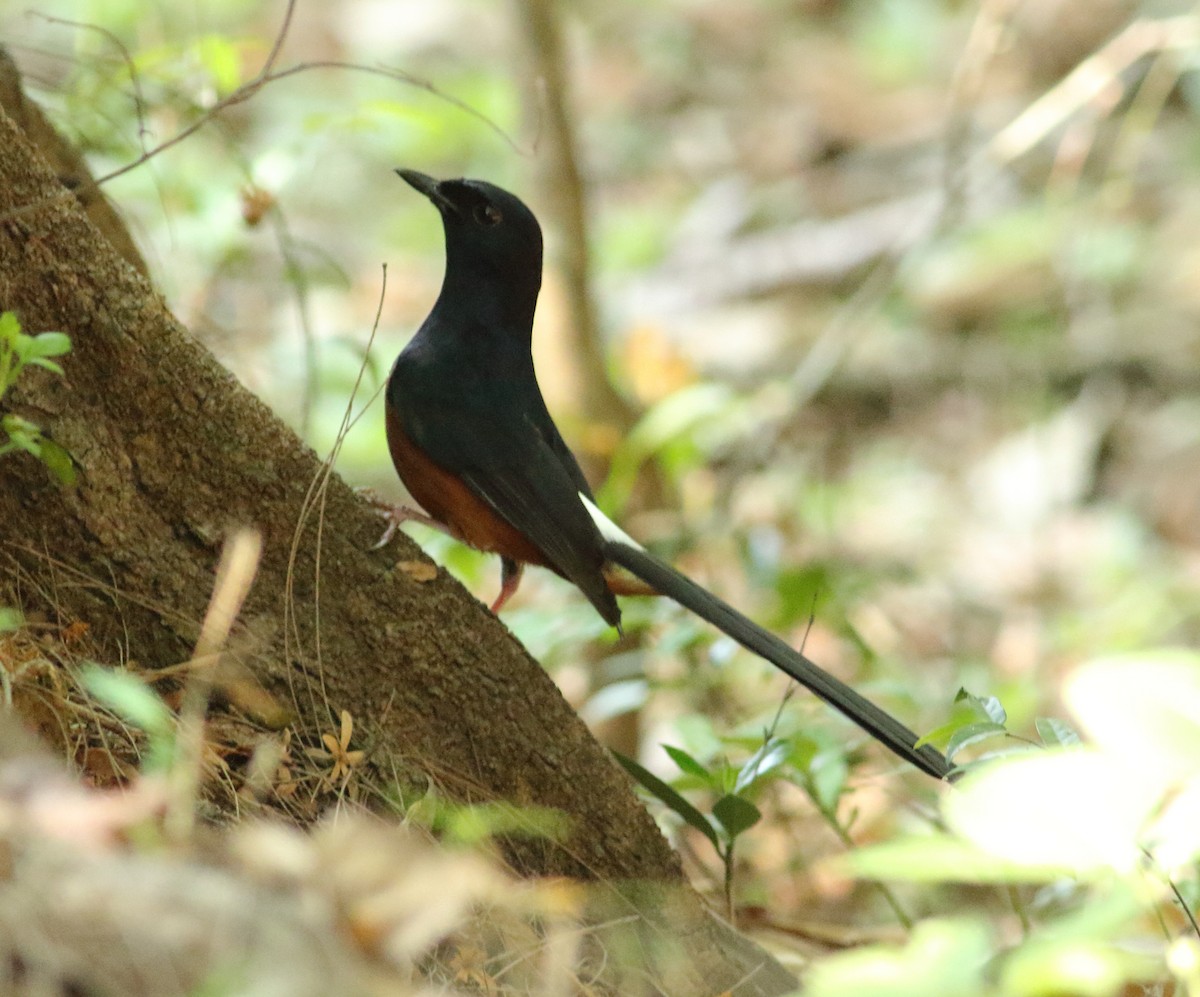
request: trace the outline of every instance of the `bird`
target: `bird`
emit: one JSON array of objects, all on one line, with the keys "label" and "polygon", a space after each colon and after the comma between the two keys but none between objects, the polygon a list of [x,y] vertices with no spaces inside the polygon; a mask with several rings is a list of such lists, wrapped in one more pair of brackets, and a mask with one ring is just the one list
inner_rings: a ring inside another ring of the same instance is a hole
[{"label": "bird", "polygon": [[644,548],[601,512],[584,474],[549,413],[537,379],[531,351],[533,321],[542,278],[543,239],[535,214],[515,195],[483,179],[438,179],[403,167],[394,171],[438,209],[444,229],[446,262],[442,285],[432,310],[394,362],[385,389],[385,421],[389,451],[398,475],[423,512],[402,505],[383,509],[388,525],[376,548],[387,544],[400,522],[415,520],[440,529],[467,545],[501,556],[501,590],[491,609],[497,613],[517,589],[525,565],[547,567],[575,585],[610,626],[621,626],[617,595],[658,593],[675,601],[802,684],[904,760],[936,779],[945,779],[952,769],[946,758],[897,719],[809,660],[806,656]]}]

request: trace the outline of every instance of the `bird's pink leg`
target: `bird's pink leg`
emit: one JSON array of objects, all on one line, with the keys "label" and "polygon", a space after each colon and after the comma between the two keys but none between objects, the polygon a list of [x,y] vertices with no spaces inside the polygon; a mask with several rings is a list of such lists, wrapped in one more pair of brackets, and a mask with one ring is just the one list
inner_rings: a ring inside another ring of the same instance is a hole
[{"label": "bird's pink leg", "polygon": [[500,592],[490,608],[493,613],[498,614],[505,604],[518,589],[525,566],[520,562],[504,557],[502,557],[502,583]]}]

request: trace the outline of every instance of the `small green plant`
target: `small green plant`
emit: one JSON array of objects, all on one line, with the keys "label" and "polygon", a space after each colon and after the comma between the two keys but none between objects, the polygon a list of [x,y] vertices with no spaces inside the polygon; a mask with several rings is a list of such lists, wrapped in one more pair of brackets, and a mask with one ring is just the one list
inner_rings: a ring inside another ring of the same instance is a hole
[{"label": "small green plant", "polygon": [[[51,358],[65,355],[71,348],[70,338],[62,332],[46,332],[35,335],[25,334],[15,313],[8,311],[0,313],[0,401],[17,380],[26,366],[38,366],[63,376],[63,368]],[[64,447],[47,438],[39,426],[13,413],[0,414],[0,457],[20,449],[40,459],[62,484],[73,485],[76,479],[75,469],[69,454]]]},{"label": "small green plant", "polygon": [[769,735],[745,763],[735,767],[723,763],[708,768],[696,758],[679,748],[663,745],[664,749],[690,783],[705,788],[717,797],[709,816],[704,814],[677,790],[632,759],[617,753],[616,758],[642,787],[710,841],[723,865],[725,899],[729,917],[733,916],[733,880],[735,849],[739,836],[760,822],[762,814],[749,797],[753,789],[789,758],[791,746],[787,740]]},{"label": "small green plant", "polygon": [[955,698],[955,710],[950,720],[923,738],[920,743],[946,741],[945,753],[948,760],[955,761],[958,755],[967,748],[998,738],[1005,739],[1004,746],[987,753],[977,760],[989,760],[1002,755],[1025,752],[1033,748],[1069,747],[1080,743],[1080,736],[1066,721],[1051,717],[1036,717],[1035,724],[1038,741],[1013,733],[1008,727],[1008,713],[997,698],[977,696],[961,688]]}]

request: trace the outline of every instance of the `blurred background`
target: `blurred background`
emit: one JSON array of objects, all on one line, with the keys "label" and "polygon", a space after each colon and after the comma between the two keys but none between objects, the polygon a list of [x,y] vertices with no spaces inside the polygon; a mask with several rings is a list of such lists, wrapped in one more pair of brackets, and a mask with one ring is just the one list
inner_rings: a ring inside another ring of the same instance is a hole
[{"label": "blurred background", "polygon": [[[298,4],[272,69],[279,75],[177,144],[105,183],[177,316],[320,453],[331,450],[349,404],[358,414],[337,463],[347,480],[402,498],[387,456],[376,389],[436,298],[444,262],[437,213],[391,170],[484,178],[517,192],[543,220],[548,267],[534,342],[542,389],[610,514],[640,539],[924,732],[948,722],[959,687],[1003,702],[1011,731],[1032,735],[1035,716],[1060,714],[1058,682],[1075,664],[1112,652],[1196,641],[1200,627],[1200,88],[1191,70],[1200,44],[1200,20],[1191,5],[1113,0],[653,0],[557,5],[545,0],[359,0]],[[852,808],[855,840],[879,839],[916,816],[928,789],[805,694],[783,704],[784,678],[667,604],[626,600],[627,636],[617,641],[574,590],[546,572],[532,571],[504,618],[604,738],[701,800],[714,786],[662,752],[670,743],[720,783],[775,732],[790,754],[755,799],[768,818],[741,847],[741,901],[785,917],[880,903],[872,890],[808,872],[816,860],[843,847],[819,806]],[[129,165],[206,114],[260,72],[283,26],[285,4],[239,0],[44,0],[37,11],[3,0],[0,29],[36,97],[103,176]],[[499,588],[499,564],[418,527],[405,528],[486,602]],[[720,862],[683,837],[695,875],[720,880]]]}]

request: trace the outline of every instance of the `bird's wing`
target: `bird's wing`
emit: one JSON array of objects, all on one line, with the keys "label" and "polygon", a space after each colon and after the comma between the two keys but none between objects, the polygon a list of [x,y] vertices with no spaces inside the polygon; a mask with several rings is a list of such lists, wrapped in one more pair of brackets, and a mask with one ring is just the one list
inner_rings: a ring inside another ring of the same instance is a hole
[{"label": "bird's wing", "polygon": [[539,394],[531,408],[529,418],[533,421],[535,429],[545,440],[557,459],[562,465],[574,483],[578,492],[590,500],[595,500],[591,488],[573,453],[564,441],[546,407],[543,399]]},{"label": "bird's wing", "polygon": [[417,446],[439,465],[462,479],[470,489],[540,550],[550,566],[580,588],[604,618],[615,626],[621,614],[601,572],[605,561],[602,538],[580,496],[580,473],[572,458],[570,467],[563,461],[560,450],[570,454],[556,432],[549,438],[535,409],[494,403],[486,412],[466,413],[460,397],[453,408],[431,405],[429,398],[408,406],[402,397],[393,399],[406,431]]}]

